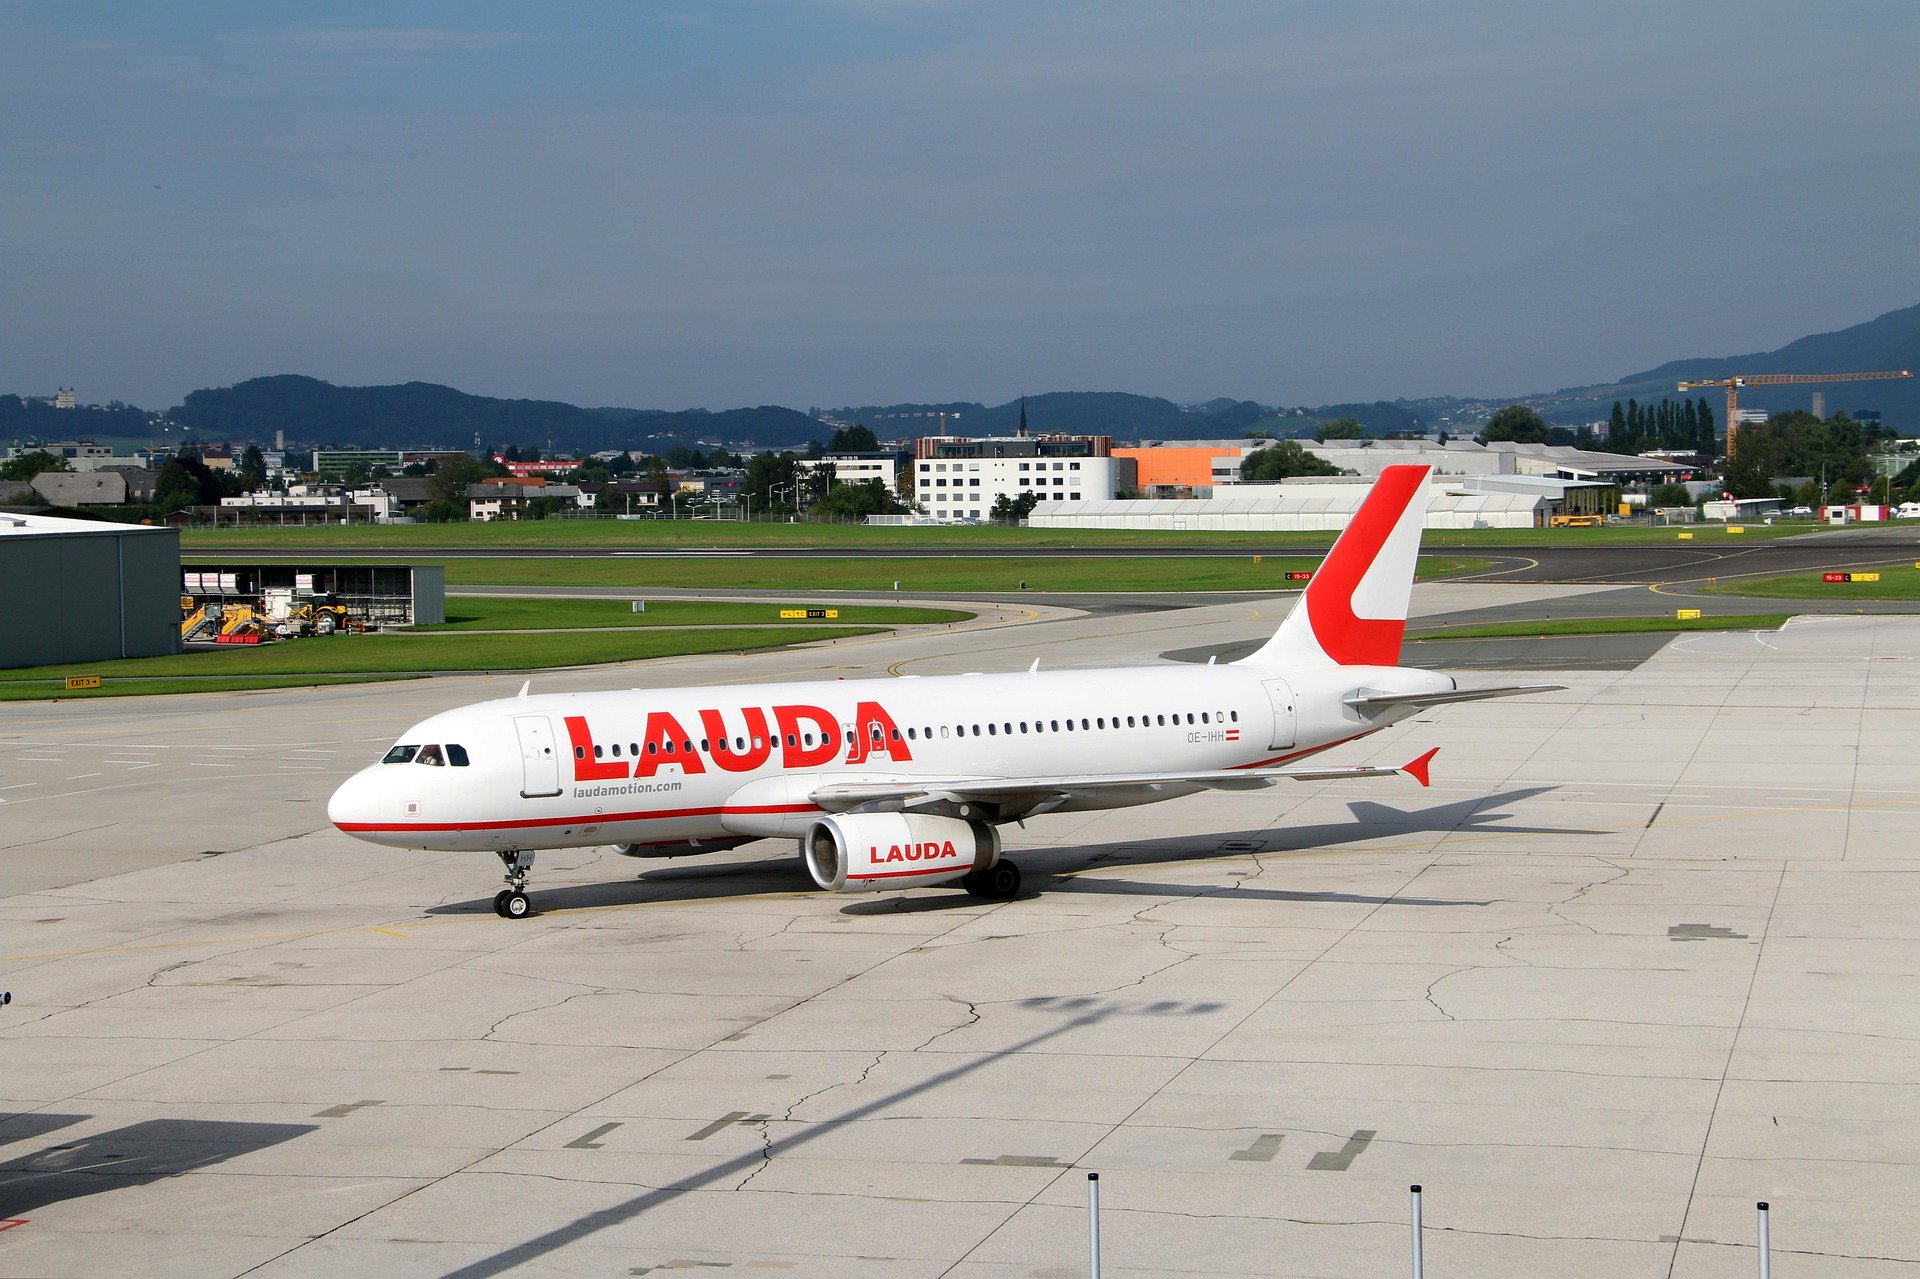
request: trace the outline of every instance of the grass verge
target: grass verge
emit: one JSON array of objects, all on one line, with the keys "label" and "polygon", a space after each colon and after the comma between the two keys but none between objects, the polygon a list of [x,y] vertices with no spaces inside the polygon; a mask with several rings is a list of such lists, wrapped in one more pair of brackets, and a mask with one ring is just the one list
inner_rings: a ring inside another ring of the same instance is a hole
[{"label": "grass verge", "polygon": [[1870,600],[1920,600],[1920,569],[1910,563],[1896,566],[1850,568],[1837,564],[1832,571],[1878,572],[1880,580],[1868,582],[1830,583],[1823,581],[1819,570],[1761,578],[1721,581],[1701,589],[1715,594],[1829,601]]},{"label": "grass verge", "polygon": [[[451,597],[447,602],[447,623],[415,628],[415,633],[442,633],[466,631],[580,628],[631,628],[742,625],[795,627],[807,622],[779,619],[782,604],[660,600],[647,601],[646,612],[634,613],[629,601],[578,599],[524,599],[493,597]],[[835,606],[837,625],[915,625],[951,623],[970,619],[974,614],[957,610],[899,606]]]},{"label": "grass verge", "polygon": [[[1237,557],[1091,558],[1087,557],[784,559],[754,556],[735,559],[468,559],[447,562],[448,585],[563,585],[646,588],[790,590],[799,595],[845,591],[891,591],[897,581],[902,591],[955,593],[1092,592],[1283,591],[1300,587],[1285,574],[1317,568],[1320,558],[1287,556]],[[1483,570],[1487,562],[1457,557],[1422,557],[1417,571],[1422,579]]]},{"label": "grass verge", "polygon": [[[159,657],[0,670],[0,700],[88,697],[237,688],[237,677],[277,679],[252,687],[297,686],[323,682],[323,676],[355,676],[378,679],[442,672],[513,671],[622,662],[705,653],[749,650],[875,633],[884,627],[827,627],[797,625],[726,629],[514,634],[346,635]],[[99,676],[103,688],[67,693],[63,686],[68,676]]]},{"label": "grass verge", "polygon": [[1683,620],[1672,617],[1617,617],[1562,619],[1438,628],[1408,634],[1409,641],[1502,638],[1524,638],[1608,634],[1777,629],[1793,615],[1784,613],[1714,616]]},{"label": "grass verge", "polygon": [[[864,548],[882,552],[891,547],[976,549],[1170,546],[1327,547],[1336,535],[1330,531],[1204,531],[1056,529],[991,526],[879,526],[691,520],[632,521],[593,519],[304,528],[248,527],[185,530],[183,547],[214,554],[231,547],[333,552],[354,549],[427,554],[439,549],[616,547],[629,549],[726,548]],[[1599,528],[1434,530],[1424,535],[1427,546],[1639,544],[1673,542],[1677,529],[1605,525]],[[1825,529],[1812,521],[1747,525],[1740,535],[1727,534],[1719,525],[1693,525],[1695,540],[1743,538],[1756,541]]]}]

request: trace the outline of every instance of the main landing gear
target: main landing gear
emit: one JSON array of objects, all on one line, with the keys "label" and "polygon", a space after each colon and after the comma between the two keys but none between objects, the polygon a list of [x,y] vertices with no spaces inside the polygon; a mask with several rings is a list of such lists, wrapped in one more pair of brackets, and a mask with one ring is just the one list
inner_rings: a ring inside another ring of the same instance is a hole
[{"label": "main landing gear", "polygon": [[519,919],[531,914],[531,903],[525,891],[535,856],[532,850],[496,850],[498,855],[506,869],[504,878],[507,885],[494,898],[494,909],[502,918]]},{"label": "main landing gear", "polygon": [[1021,885],[1021,873],[1017,865],[1010,861],[1002,859],[986,870],[972,871],[960,879],[961,887],[970,895],[989,900],[1012,900],[1018,896]]}]

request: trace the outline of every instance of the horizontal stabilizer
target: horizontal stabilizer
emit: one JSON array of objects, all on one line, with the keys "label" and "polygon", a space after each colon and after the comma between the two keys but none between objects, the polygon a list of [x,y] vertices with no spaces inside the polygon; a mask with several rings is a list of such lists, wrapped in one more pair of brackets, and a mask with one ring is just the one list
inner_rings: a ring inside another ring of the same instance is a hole
[{"label": "horizontal stabilizer", "polygon": [[1564,685],[1538,684],[1431,692],[1395,694],[1359,691],[1342,700],[1347,706],[1363,711],[1403,706],[1428,706],[1563,690]]}]

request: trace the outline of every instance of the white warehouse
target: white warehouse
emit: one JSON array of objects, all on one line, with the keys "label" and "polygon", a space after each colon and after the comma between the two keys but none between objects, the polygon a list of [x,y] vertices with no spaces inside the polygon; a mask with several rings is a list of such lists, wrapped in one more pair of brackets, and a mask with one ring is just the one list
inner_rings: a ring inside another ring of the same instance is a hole
[{"label": "white warehouse", "polygon": [[[1325,482],[1252,486],[1226,490],[1227,495],[1201,499],[1072,501],[1047,503],[1035,508],[1028,520],[1029,527],[1179,531],[1300,531],[1345,529],[1370,488],[1369,482],[1355,478],[1345,483]],[[1542,511],[1552,500],[1542,492],[1476,491],[1456,483],[1441,482],[1432,496],[1424,525],[1427,529],[1532,528],[1543,522]]]}]

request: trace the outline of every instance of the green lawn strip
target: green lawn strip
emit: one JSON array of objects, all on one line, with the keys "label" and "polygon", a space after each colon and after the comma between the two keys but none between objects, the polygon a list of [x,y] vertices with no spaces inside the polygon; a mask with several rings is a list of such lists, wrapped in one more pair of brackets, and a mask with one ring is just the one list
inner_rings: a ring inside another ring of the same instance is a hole
[{"label": "green lawn strip", "polygon": [[105,697],[236,691],[390,682],[420,678],[412,675],[368,675],[332,676],[274,676],[240,677],[204,676],[157,678],[116,676],[95,689],[67,691],[61,678],[34,680],[0,681],[0,702],[34,700],[74,700]]},{"label": "green lawn strip", "polygon": [[394,674],[419,672],[513,670],[610,663],[670,656],[743,650],[874,633],[886,628],[832,628],[797,626],[714,630],[663,630],[495,635],[341,635],[170,656],[0,670],[0,685],[91,675],[109,678],[128,676]]},{"label": "green lawn strip", "polygon": [[[223,547],[285,548],[292,551],[382,550],[405,554],[409,548],[440,549],[617,547],[638,550],[692,548],[860,548],[883,552],[890,547],[975,549],[1155,546],[1273,546],[1326,547],[1335,538],[1333,531],[1263,531],[1058,529],[991,526],[881,526],[688,520],[630,521],[595,519],[287,528],[267,526],[184,530],[183,547],[216,556]],[[1823,530],[1824,524],[1802,522],[1746,523],[1741,534],[1728,534],[1720,524],[1698,524],[1684,530],[1675,527],[1605,526],[1595,528],[1430,530],[1424,536],[1427,546],[1665,543],[1690,530],[1694,540],[1766,539]]]},{"label": "green lawn strip", "polygon": [[1577,618],[1425,629],[1408,635],[1409,641],[1503,638],[1608,634],[1777,629],[1794,614],[1774,613],[1770,614],[1713,616],[1682,620],[1672,616]]},{"label": "green lawn strip", "polygon": [[1809,570],[1784,575],[1747,579],[1722,580],[1701,589],[1718,594],[1843,602],[1854,600],[1920,600],[1920,571],[1910,563],[1892,566],[1850,566],[1836,563],[1830,571],[1878,572],[1881,580],[1873,582],[1830,583],[1822,581],[1822,570]]},{"label": "green lawn strip", "polygon": [[[755,556],[736,559],[474,559],[447,562],[449,585],[523,585],[628,587],[640,593],[649,588],[790,590],[798,607],[808,595],[836,591],[890,591],[898,581],[900,591],[968,593],[1071,592],[1281,591],[1300,587],[1285,574],[1317,568],[1319,557],[1268,557],[1255,564],[1252,557],[1089,558],[1085,557],[857,559],[781,559]],[[1483,570],[1487,562],[1454,557],[1426,557],[1419,560],[1419,576],[1426,578]]]},{"label": "green lawn strip", "polygon": [[[470,596],[449,598],[446,624],[416,628],[416,633],[594,627],[645,627],[755,624],[789,627],[806,623],[779,619],[781,603],[739,603],[667,600],[648,601],[645,612],[635,613],[627,600],[533,599]],[[891,625],[941,624],[969,620],[974,614],[956,610],[892,606],[855,605],[834,607],[836,624]],[[793,607],[807,607],[803,601]]]}]

